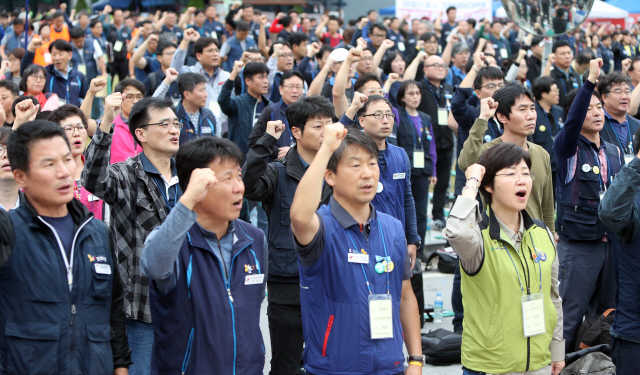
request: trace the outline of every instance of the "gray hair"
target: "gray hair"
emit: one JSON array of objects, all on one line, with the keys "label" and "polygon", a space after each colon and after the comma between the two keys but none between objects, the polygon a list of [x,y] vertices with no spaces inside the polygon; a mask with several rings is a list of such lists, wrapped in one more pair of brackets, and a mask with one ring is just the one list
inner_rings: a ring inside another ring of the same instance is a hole
[{"label": "gray hair", "polygon": [[469,52],[470,50],[468,44],[463,42],[457,42],[453,47],[452,49],[451,56],[454,56],[465,52]]}]

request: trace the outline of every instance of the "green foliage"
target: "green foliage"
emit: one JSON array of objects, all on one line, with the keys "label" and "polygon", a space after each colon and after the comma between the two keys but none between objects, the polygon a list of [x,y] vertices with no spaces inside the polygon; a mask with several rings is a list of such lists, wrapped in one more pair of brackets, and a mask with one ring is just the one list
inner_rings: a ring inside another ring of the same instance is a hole
[{"label": "green foliage", "polygon": [[76,12],[78,12],[82,10],[89,10],[89,7],[86,1],[87,0],[78,0],[75,8],[76,10]]},{"label": "green foliage", "polygon": [[187,6],[188,7],[196,7],[196,9],[200,10],[204,10],[205,5],[205,1],[203,0],[189,0]]}]

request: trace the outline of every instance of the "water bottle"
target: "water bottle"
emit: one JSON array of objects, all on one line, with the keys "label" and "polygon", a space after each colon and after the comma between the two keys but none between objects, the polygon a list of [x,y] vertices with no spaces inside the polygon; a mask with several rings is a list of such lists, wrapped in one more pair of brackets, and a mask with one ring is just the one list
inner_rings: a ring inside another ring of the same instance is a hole
[{"label": "water bottle", "polygon": [[425,242],[430,243],[431,241],[431,231],[432,229],[430,225],[427,225],[427,230],[425,238]]},{"label": "water bottle", "polygon": [[434,308],[434,323],[442,323],[443,315],[443,301],[441,292],[437,292],[436,301],[435,299]]}]

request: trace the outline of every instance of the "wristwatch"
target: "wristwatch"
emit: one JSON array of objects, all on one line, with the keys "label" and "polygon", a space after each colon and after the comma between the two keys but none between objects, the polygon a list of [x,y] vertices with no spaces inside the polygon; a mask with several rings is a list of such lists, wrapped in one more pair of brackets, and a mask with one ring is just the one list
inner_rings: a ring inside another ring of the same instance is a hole
[{"label": "wristwatch", "polygon": [[422,364],[424,364],[425,360],[425,356],[423,355],[421,356],[408,356],[407,358],[407,362],[418,362]]},{"label": "wristwatch", "polygon": [[419,249],[422,243],[420,240],[413,243],[409,243],[412,245],[414,245]]}]

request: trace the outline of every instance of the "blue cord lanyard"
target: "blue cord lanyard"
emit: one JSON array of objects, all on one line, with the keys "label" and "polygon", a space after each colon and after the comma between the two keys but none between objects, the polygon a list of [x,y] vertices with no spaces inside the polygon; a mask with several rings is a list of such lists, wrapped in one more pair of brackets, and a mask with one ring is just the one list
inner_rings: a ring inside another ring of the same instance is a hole
[{"label": "blue cord lanyard", "polygon": [[[68,80],[67,78],[66,87],[66,103],[69,104],[70,90],[70,81],[71,77],[70,76]],[[53,89],[53,85],[55,80],[55,76],[52,76],[50,82],[50,88],[49,92],[54,92]]]},{"label": "blue cord lanyard", "polygon": [[[627,150],[629,154],[633,154],[632,148],[628,147],[624,147],[615,129],[612,125],[609,119],[605,116],[605,121],[609,124],[612,129],[613,132],[616,137],[621,150]],[[632,146],[632,138],[630,130],[630,125],[628,121],[627,122],[627,128],[629,136],[628,141],[630,146],[631,144]]]},{"label": "blue cord lanyard", "polygon": [[179,198],[178,195],[178,184],[174,185],[175,192],[175,196],[174,205],[172,206],[169,201],[167,195],[166,197],[165,192],[166,188],[164,182],[162,182],[162,188],[158,181],[156,176],[154,176],[153,179],[160,191],[169,209],[169,211],[175,206],[175,202],[177,202]]},{"label": "blue cord lanyard", "polygon": [[[382,239],[384,252],[385,252],[385,259],[389,259],[386,248],[386,244],[384,239],[384,235],[382,230],[380,221],[378,219],[378,225]],[[371,290],[369,282],[363,264],[361,263],[363,273],[370,296],[373,294]],[[357,246],[351,235],[349,231],[346,231],[352,242],[354,247],[354,252],[359,253]],[[387,294],[390,295],[389,272],[385,272],[387,281]]]},{"label": "blue cord lanyard", "polygon": [[428,82],[426,78],[423,79],[427,86],[427,87],[429,91],[432,95],[433,96],[436,103],[438,109],[445,108],[447,107],[441,107],[440,102],[437,97],[433,92],[431,89],[430,83]]},{"label": "blue cord lanyard", "polygon": [[[503,246],[499,249],[504,249],[507,253],[513,265],[516,272],[522,293],[525,295],[524,288],[519,275],[519,271],[518,271],[514,261],[509,251],[504,244],[502,240],[500,240]],[[534,270],[535,268],[535,263],[538,263],[539,273],[539,284],[540,292],[542,292],[541,266],[539,262],[534,262]],[[534,251],[536,255],[536,259],[540,259],[539,254],[535,246],[531,233],[529,233]],[[521,243],[521,249],[523,253],[523,257],[525,257],[524,250]],[[524,264],[521,263],[524,272]],[[526,258],[525,261],[526,264]],[[529,289],[529,284],[528,287]]]},{"label": "blue cord lanyard", "polygon": [[[411,127],[412,131],[414,147],[415,149],[416,141],[416,136],[417,130],[416,132],[415,126],[410,116],[407,111],[408,125]],[[418,149],[420,150],[424,150],[423,149],[420,136],[418,136],[418,141],[417,143],[419,147]],[[417,117],[420,118],[420,116]]]}]

